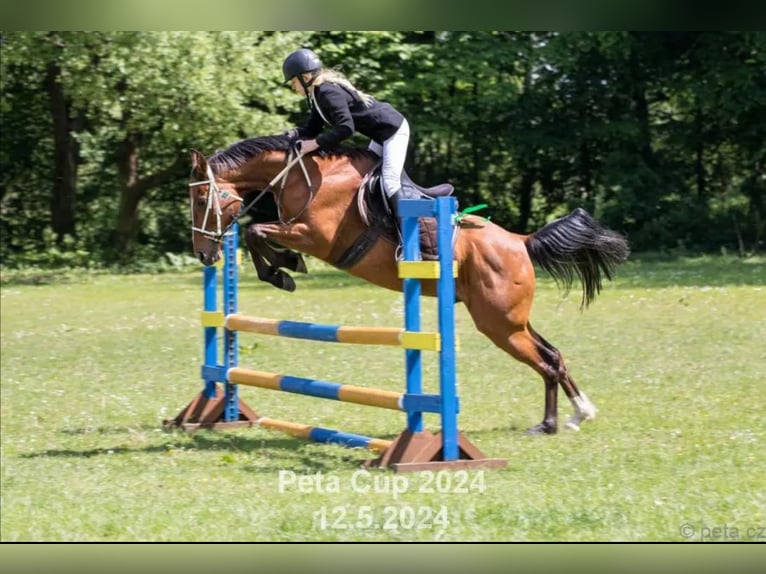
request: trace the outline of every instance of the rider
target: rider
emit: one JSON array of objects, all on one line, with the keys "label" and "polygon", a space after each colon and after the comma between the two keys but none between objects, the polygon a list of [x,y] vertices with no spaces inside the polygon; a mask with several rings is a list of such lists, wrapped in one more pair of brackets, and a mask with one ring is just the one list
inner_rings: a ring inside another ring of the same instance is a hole
[{"label": "rider", "polygon": [[[301,151],[307,153],[320,149],[330,149],[357,131],[370,138],[369,149],[382,158],[382,186],[394,215],[398,218],[397,201],[405,196],[401,182],[410,134],[408,123],[404,116],[388,103],[380,101],[354,87],[346,77],[336,70],[325,68],[317,55],[311,50],[303,48],[289,53],[282,66],[285,83],[291,83],[293,88],[298,94],[306,96],[311,111],[307,123],[288,132],[289,136],[301,138]],[[325,124],[330,128],[323,132]]]}]

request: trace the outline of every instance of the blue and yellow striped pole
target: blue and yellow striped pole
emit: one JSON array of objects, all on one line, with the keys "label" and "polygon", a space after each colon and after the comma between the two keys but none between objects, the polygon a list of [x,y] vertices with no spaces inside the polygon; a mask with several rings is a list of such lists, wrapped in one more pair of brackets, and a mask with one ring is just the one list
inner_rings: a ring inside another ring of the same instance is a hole
[{"label": "blue and yellow striped pole", "polygon": [[[228,330],[325,342],[372,345],[400,346],[404,348],[436,351],[440,351],[440,337],[438,333],[426,332],[410,332],[402,328],[386,327],[367,327],[334,325],[271,319],[234,314],[225,317],[224,324]],[[210,317],[210,321],[219,321],[224,318]]]},{"label": "blue and yellow striped pole", "polygon": [[227,328],[232,330],[278,336],[328,342],[399,346],[400,344],[403,329],[384,327],[355,327],[269,319],[239,315],[226,316],[225,323]]},{"label": "blue and yellow striped pole", "polygon": [[264,417],[255,421],[259,426],[283,432],[295,437],[320,443],[338,444],[351,448],[365,448],[381,453],[391,446],[392,441],[338,431],[321,427],[317,427]]},{"label": "blue and yellow striped pole", "polygon": [[280,391],[365,405],[370,406],[395,410],[404,410],[402,404],[403,394],[379,389],[374,389],[319,380],[252,370],[235,367],[228,370],[227,379],[233,383]]}]

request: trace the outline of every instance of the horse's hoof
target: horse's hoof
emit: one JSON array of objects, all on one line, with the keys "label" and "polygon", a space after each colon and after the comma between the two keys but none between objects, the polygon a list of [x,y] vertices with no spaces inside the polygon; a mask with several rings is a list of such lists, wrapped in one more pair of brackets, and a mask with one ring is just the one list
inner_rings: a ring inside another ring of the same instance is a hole
[{"label": "horse's hoof", "polygon": [[280,289],[290,292],[294,292],[296,288],[296,285],[293,279],[287,274],[283,272],[279,272],[272,275],[268,280],[271,284]]},{"label": "horse's hoof", "polygon": [[293,279],[289,275],[285,275],[285,278],[280,288],[288,292],[294,292],[296,289],[296,285]]},{"label": "horse's hoof", "polygon": [[580,427],[579,424],[580,420],[575,418],[576,417],[573,417],[569,419],[565,425],[565,429],[566,428],[573,431],[580,431]]},{"label": "horse's hoof", "polygon": [[532,436],[553,435],[557,433],[557,428],[543,423],[541,423],[527,429],[524,434],[528,436]]},{"label": "horse's hoof", "polygon": [[294,266],[293,270],[297,272],[307,274],[308,270],[303,257],[299,253],[296,260],[293,265]]}]

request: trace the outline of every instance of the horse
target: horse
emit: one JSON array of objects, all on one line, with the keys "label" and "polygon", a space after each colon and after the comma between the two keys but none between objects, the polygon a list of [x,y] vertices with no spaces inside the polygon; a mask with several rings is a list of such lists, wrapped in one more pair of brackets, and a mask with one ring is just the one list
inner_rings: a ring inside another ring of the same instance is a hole
[{"label": "horse", "polygon": [[[357,197],[380,158],[368,149],[349,148],[300,154],[285,134],[246,138],[208,157],[197,151],[191,151],[192,172],[189,195],[192,217],[193,250],[203,265],[213,265],[221,256],[221,237],[260,197],[273,196],[279,216],[277,221],[252,223],[245,229],[245,240],[259,277],[287,290],[295,289],[291,279],[279,266],[292,271],[307,272],[300,253],[315,257],[379,287],[401,292],[402,282],[397,273],[397,241],[384,234],[372,234]],[[544,420],[526,429],[528,435],[551,435],[558,432],[558,389],[560,385],[575,411],[564,426],[578,431],[582,422],[594,419],[598,409],[576,385],[559,350],[534,329],[529,321],[536,285],[535,264],[548,272],[562,289],[569,291],[577,276],[582,286],[581,310],[587,308],[601,290],[603,276],[612,281],[615,270],[629,255],[628,241],[620,234],[604,227],[581,207],[527,235],[513,233],[481,216],[462,214],[457,218],[453,253],[459,269],[455,286],[457,302],[464,304],[478,331],[513,358],[531,367],[544,381]],[[436,281],[423,280],[422,295],[435,296]]]}]

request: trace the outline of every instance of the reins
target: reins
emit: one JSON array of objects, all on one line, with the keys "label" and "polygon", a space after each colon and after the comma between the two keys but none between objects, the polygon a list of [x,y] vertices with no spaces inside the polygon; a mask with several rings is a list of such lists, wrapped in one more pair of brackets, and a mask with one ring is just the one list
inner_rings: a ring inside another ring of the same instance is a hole
[{"label": "reins", "polygon": [[[281,184],[279,194],[276,201],[279,222],[285,225],[290,225],[302,215],[312,202],[314,197],[314,187],[310,179],[304,163],[302,160],[304,154],[291,147],[287,159],[289,167],[283,170],[284,174]],[[302,209],[295,215],[286,221],[284,221],[282,216],[281,201],[282,195],[284,191],[287,177],[287,169],[294,164],[298,160],[308,187],[308,199]],[[264,189],[248,207],[255,203],[271,185]],[[289,160],[294,152],[298,154],[294,161]],[[280,176],[278,175],[275,180]]]}]

